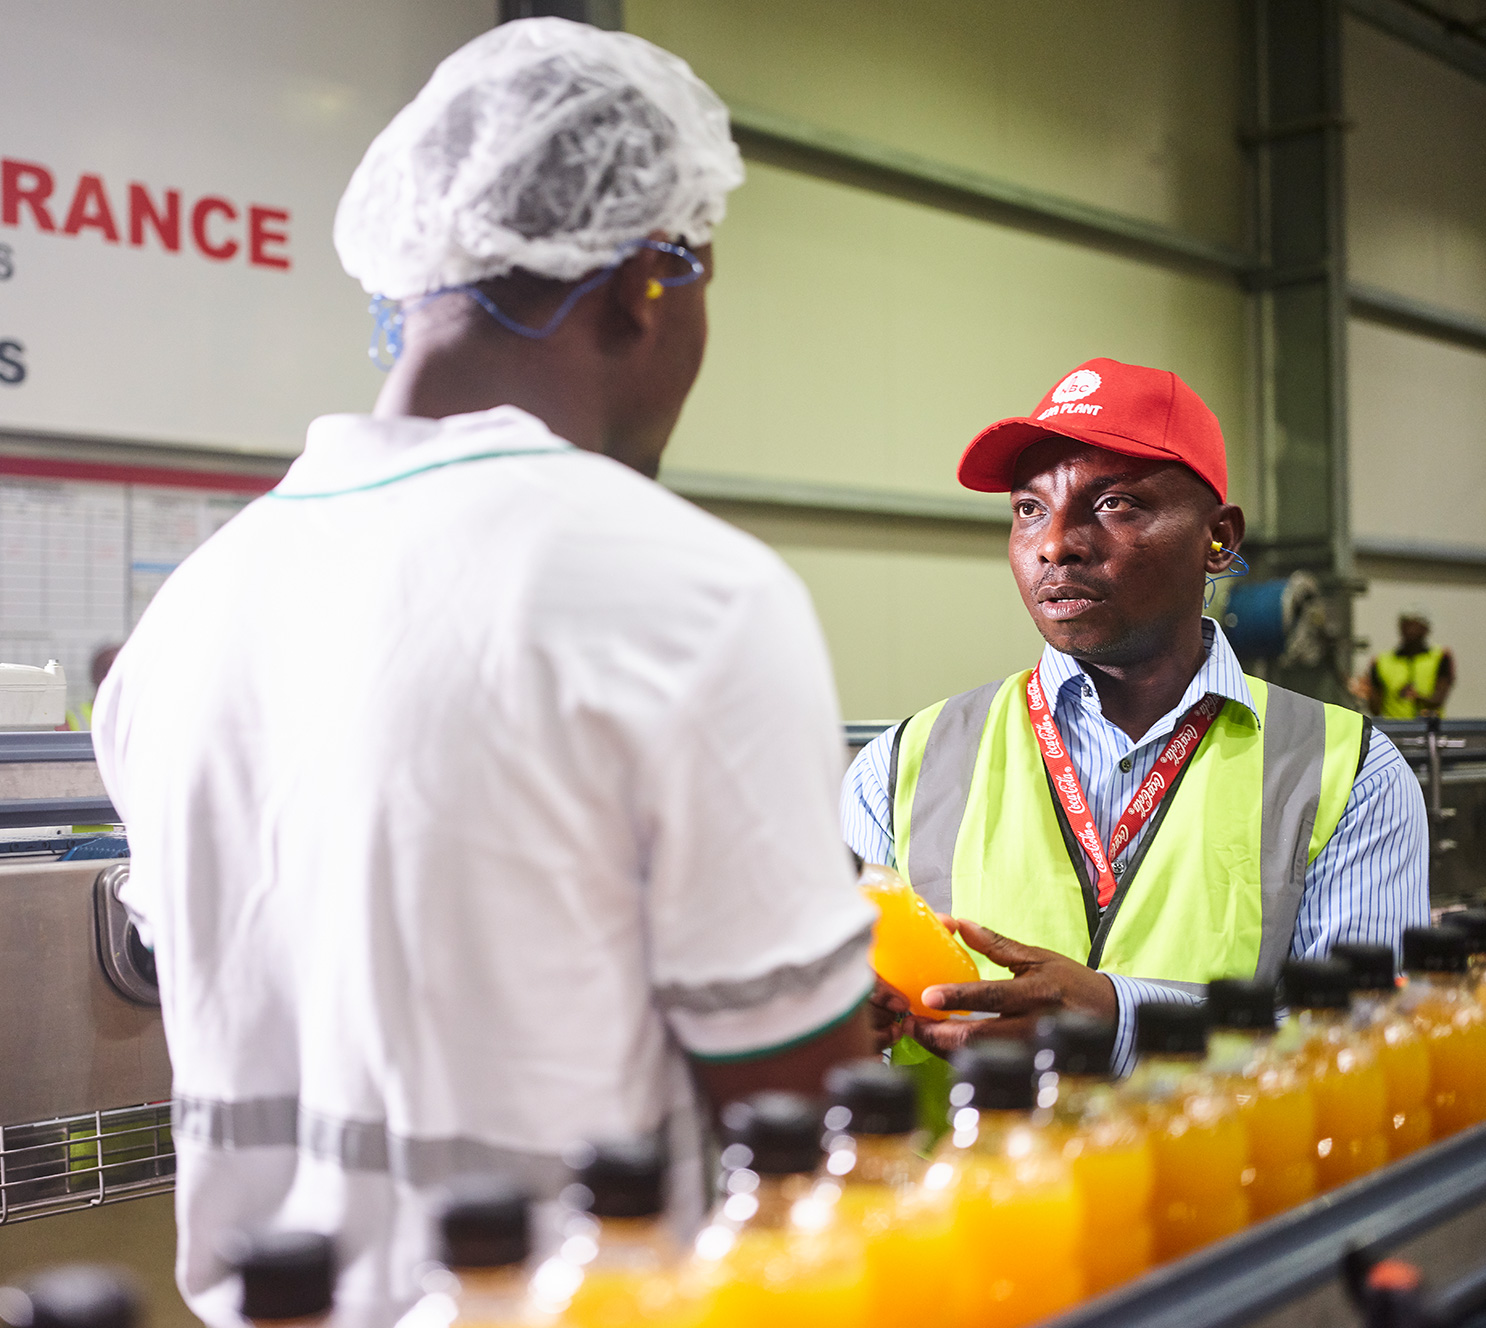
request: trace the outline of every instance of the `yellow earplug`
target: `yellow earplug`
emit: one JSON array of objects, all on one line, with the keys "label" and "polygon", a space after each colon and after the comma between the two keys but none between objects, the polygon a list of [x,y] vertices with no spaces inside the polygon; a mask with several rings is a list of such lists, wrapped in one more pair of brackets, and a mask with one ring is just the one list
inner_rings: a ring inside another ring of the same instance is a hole
[{"label": "yellow earplug", "polygon": [[1210,546],[1212,551],[1217,552],[1221,552],[1223,547],[1219,542],[1214,540],[1212,541]]},{"label": "yellow earplug", "polygon": [[657,279],[652,278],[648,281],[645,294],[647,299],[654,300],[660,298],[664,292],[664,288],[661,282]]}]

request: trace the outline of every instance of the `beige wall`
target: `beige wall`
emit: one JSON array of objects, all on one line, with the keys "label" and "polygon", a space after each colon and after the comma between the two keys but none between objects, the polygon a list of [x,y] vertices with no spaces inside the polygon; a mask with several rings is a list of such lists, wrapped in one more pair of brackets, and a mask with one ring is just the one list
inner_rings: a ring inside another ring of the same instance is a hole
[{"label": "beige wall", "polygon": [[[1249,328],[1243,297],[1231,280],[1194,275],[753,159],[717,238],[710,355],[667,458],[667,475],[709,474],[867,489],[890,495],[970,498],[953,477],[960,452],[985,422],[1029,410],[1062,373],[1097,354],[1176,369],[1215,407],[1229,437],[1235,498],[1252,503],[1253,463]],[[680,52],[728,100],[1237,246],[1244,236],[1243,169],[1236,136],[1240,94],[1238,4],[1084,0],[1064,6],[1055,24],[1036,6],[949,0],[907,6],[876,0],[845,7],[820,0],[628,0],[629,28]],[[1031,662],[1040,646],[1006,570],[1003,529],[815,514],[735,505],[716,509],[776,546],[811,588],[832,649],[846,715],[887,719]]]}]

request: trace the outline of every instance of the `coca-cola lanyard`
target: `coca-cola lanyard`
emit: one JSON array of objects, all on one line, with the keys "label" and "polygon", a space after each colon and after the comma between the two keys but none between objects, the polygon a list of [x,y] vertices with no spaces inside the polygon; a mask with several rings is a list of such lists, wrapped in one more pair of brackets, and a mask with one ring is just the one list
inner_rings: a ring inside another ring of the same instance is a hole
[{"label": "coca-cola lanyard", "polygon": [[1097,870],[1097,900],[1101,910],[1108,906],[1118,886],[1110,864],[1152,816],[1187,761],[1192,757],[1223,705],[1223,698],[1210,694],[1199,701],[1183,717],[1149,775],[1131,799],[1114,830],[1106,854],[1085,795],[1042,686],[1039,667],[1029,675],[1026,686],[1027,710],[1052,785],[1074,834]]}]

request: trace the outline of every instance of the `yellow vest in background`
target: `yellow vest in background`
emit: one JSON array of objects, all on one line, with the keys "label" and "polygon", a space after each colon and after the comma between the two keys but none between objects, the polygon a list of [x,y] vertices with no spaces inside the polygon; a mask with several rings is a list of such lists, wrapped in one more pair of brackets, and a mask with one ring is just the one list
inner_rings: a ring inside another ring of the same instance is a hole
[{"label": "yellow vest in background", "polygon": [[[1111,904],[1100,914],[1081,850],[1070,855],[1071,834],[1053,797],[1025,706],[1026,672],[930,707],[906,722],[897,740],[893,811],[898,868],[931,904],[1022,942],[1056,951],[1104,971],[1195,986],[1223,976],[1276,978],[1290,950],[1307,867],[1327,844],[1344,812],[1363,753],[1368,722],[1355,713],[1247,677],[1260,720],[1238,703],[1228,701],[1131,855]],[[986,979],[1008,974],[976,955]]]},{"label": "yellow vest in background", "polygon": [[1413,719],[1420,717],[1421,707],[1417,701],[1401,696],[1402,691],[1410,685],[1420,695],[1433,695],[1438,683],[1440,667],[1445,653],[1443,647],[1435,647],[1408,657],[1392,651],[1379,656],[1376,662],[1377,676],[1382,685],[1380,716],[1386,718]]}]

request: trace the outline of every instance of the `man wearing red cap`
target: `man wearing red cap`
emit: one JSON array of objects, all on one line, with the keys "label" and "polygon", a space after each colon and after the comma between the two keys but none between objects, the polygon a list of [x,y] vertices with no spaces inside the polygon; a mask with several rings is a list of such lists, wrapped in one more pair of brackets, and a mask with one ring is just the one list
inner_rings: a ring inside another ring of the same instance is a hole
[{"label": "man wearing red cap", "polygon": [[1243,511],[1228,502],[1225,448],[1217,418],[1176,374],[1097,358],[1061,378],[1030,416],[992,423],[966,449],[958,477],[970,489],[1011,494],[1010,562],[1026,607],[1047,643],[1038,666],[936,704],[887,731],[856,758],[842,794],[845,838],[863,859],[896,866],[980,956],[982,982],[927,988],[927,1006],[1000,1014],[999,1020],[936,1022],[910,1016],[896,993],[879,991],[880,1024],[945,1054],[974,1035],[1023,1036],[1035,1015],[1066,1007],[1118,1018],[1117,1066],[1133,1053],[1133,1010],[1142,999],[1197,999],[1206,981],[1231,975],[1275,978],[1286,958],[1323,956],[1339,941],[1397,943],[1404,926],[1428,924],[1427,831],[1420,787],[1393,745],[1361,716],[1244,675],[1216,622],[1202,613],[1206,580],[1229,570],[1244,534]]}]

